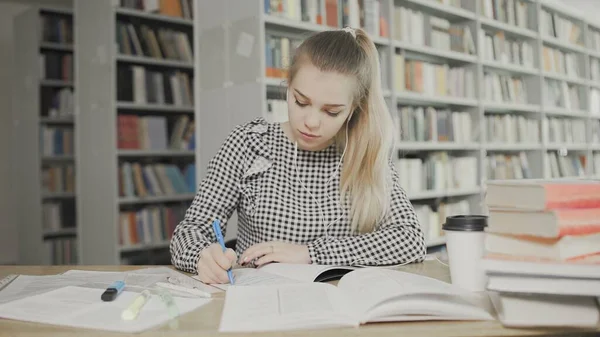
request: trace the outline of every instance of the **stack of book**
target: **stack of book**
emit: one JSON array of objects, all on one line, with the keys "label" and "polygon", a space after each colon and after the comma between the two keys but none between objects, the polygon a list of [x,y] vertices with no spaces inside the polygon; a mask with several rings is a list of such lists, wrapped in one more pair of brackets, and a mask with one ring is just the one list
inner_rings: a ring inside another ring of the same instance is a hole
[{"label": "stack of book", "polygon": [[485,241],[485,252],[482,265],[488,277],[487,287],[502,323],[507,326],[562,326],[595,327],[600,323],[598,300],[600,296],[600,181],[577,179],[559,179],[549,180],[528,179],[524,180],[498,180],[489,182],[485,201],[489,211],[489,219]]}]

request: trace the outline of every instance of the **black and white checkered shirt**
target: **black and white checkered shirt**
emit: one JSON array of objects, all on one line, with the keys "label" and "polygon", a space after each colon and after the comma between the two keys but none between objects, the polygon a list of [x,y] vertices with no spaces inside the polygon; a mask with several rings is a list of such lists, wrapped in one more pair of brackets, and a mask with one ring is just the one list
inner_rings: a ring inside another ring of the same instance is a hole
[{"label": "black and white checkered shirt", "polygon": [[176,227],[170,246],[173,266],[195,274],[200,251],[217,240],[211,228],[214,219],[220,219],[224,235],[227,221],[236,209],[238,213],[238,232],[236,252],[238,256],[254,244],[269,241],[280,241],[307,245],[312,263],[335,265],[383,265],[422,261],[426,252],[423,233],[413,208],[403,189],[399,185],[399,174],[391,163],[394,181],[390,211],[374,232],[363,234],[352,234],[346,206],[343,210],[339,204],[339,170],[335,171],[341,155],[334,144],[321,151],[310,151],[298,149],[296,170],[295,152],[296,147],[285,134],[279,123],[269,124],[261,117],[233,130],[208,166],[207,176],[202,180],[197,193],[182,222]]}]

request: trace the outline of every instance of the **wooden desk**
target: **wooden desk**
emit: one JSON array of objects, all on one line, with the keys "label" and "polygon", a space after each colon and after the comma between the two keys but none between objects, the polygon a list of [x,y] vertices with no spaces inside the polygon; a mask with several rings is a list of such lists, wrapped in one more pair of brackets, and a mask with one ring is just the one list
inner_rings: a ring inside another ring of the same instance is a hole
[{"label": "wooden desk", "polygon": [[[217,333],[224,301],[224,294],[219,294],[216,298],[207,305],[180,318],[178,330],[171,330],[166,326],[154,329],[138,335],[143,336],[221,336],[229,335],[236,336],[325,336],[329,337],[364,336],[375,336],[379,337],[390,336],[505,336],[565,336],[569,335],[578,336],[593,336],[594,332],[585,333],[579,330],[567,329],[505,329],[498,321],[464,322],[417,322],[395,323],[376,323],[364,325],[358,328],[348,328],[248,334],[223,334]],[[124,336],[128,334],[68,328],[25,322],[0,319],[0,336],[18,336],[23,335],[48,336]],[[61,273],[71,269],[107,271],[124,271],[157,266],[0,266],[0,278],[13,274],[45,275]],[[435,261],[427,261],[423,263],[401,267],[402,270],[432,277],[449,282],[449,269]],[[600,334],[600,330],[596,330],[595,335]]]}]

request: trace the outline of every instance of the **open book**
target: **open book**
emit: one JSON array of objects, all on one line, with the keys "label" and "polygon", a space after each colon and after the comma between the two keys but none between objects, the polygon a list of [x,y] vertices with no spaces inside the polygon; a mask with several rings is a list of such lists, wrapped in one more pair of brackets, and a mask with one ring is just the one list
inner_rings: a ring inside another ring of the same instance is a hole
[{"label": "open book", "polygon": [[450,284],[429,277],[388,269],[370,268],[352,270],[342,277],[337,286],[326,283],[293,283],[277,285],[248,287],[235,285],[228,288],[219,330],[223,332],[268,331],[313,328],[344,327],[353,327],[370,322],[397,321],[442,320],[493,320],[491,305],[485,296],[463,291]]}]

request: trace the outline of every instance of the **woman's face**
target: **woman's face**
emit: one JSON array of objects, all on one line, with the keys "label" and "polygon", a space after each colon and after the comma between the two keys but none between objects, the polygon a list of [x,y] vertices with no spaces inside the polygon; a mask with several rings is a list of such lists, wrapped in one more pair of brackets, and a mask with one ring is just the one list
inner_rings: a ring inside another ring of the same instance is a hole
[{"label": "woman's face", "polygon": [[287,96],[289,128],[291,135],[301,149],[315,151],[321,150],[332,144],[336,135],[346,120],[352,109],[353,92],[356,81],[350,76],[334,72],[323,72],[308,62],[299,68],[294,79],[289,86]]}]

